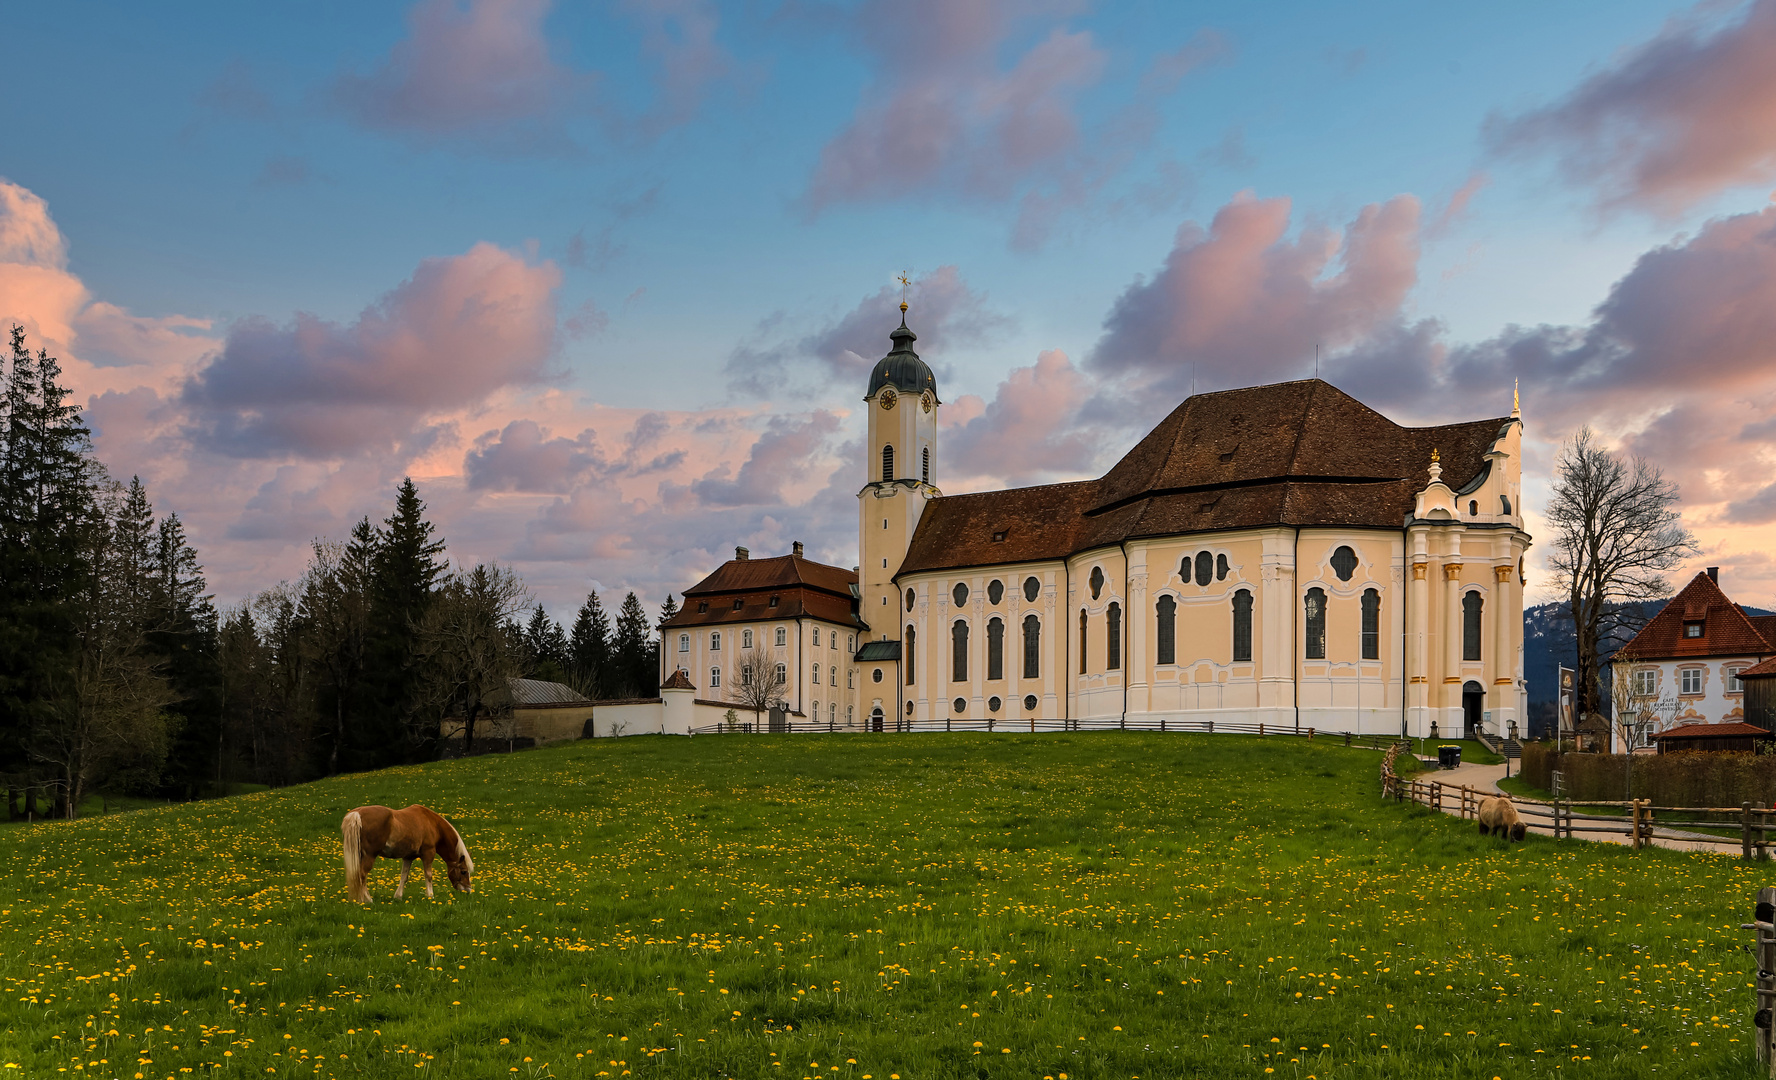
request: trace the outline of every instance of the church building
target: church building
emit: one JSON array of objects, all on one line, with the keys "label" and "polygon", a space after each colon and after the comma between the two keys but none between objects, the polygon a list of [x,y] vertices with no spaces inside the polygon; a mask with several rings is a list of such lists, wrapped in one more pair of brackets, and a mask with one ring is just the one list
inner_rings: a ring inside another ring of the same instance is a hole
[{"label": "church building", "polygon": [[[781,648],[785,673],[805,665],[783,697],[799,725],[822,700],[821,720],[839,729],[1054,728],[1219,723],[1416,736],[1506,731],[1526,714],[1522,645],[1523,559],[1529,544],[1521,509],[1521,414],[1422,428],[1402,427],[1320,379],[1192,395],[1099,479],[970,494],[944,495],[937,419],[942,403],[933,373],[917,353],[904,317],[869,379],[866,474],[859,495],[859,565],[854,573],[792,557],[780,568],[725,566],[687,594],[683,610],[662,631],[662,679],[681,671],[698,683],[700,707],[722,695],[709,681],[745,678],[750,673],[724,670],[705,640],[728,618],[744,619],[743,633]],[[820,610],[774,622],[751,594],[805,586],[820,596]],[[833,605],[843,587],[853,594],[848,612]],[[723,582],[749,587],[744,597],[720,592]]]}]

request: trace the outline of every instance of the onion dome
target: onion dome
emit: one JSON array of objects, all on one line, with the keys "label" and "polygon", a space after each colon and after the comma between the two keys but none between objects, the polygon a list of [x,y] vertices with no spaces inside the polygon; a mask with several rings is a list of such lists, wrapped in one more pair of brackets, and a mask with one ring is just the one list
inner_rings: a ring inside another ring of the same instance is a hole
[{"label": "onion dome", "polygon": [[872,372],[866,398],[872,398],[885,386],[892,386],[901,392],[917,395],[929,390],[936,401],[935,378],[929,366],[923,362],[911,346],[917,335],[905,325],[904,304],[902,324],[890,334],[894,346],[875,366]]}]

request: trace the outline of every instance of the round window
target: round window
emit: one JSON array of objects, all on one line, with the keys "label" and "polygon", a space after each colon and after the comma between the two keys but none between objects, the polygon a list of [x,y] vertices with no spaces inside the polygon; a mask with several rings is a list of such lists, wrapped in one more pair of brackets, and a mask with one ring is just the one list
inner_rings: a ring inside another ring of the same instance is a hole
[{"label": "round window", "polygon": [[999,605],[1004,596],[1004,586],[1002,581],[995,579],[988,584],[987,591],[988,600],[991,605]]},{"label": "round window", "polygon": [[1040,590],[1040,583],[1036,577],[1032,576],[1026,579],[1023,586],[1023,593],[1027,602],[1034,602],[1038,597]]},{"label": "round window", "polygon": [[1038,702],[1036,695],[1027,695],[1023,700],[1024,708],[1028,711],[1032,711],[1036,709]]},{"label": "round window", "polygon": [[872,672],[872,681],[878,683],[882,682],[883,676],[883,672],[881,668],[875,668]]},{"label": "round window", "polygon": [[994,697],[989,698],[987,705],[990,712],[996,713],[1000,711],[1002,706],[1002,699],[994,695]]},{"label": "round window", "polygon": [[969,595],[969,591],[966,584],[958,582],[953,589],[952,594],[954,604],[959,607],[965,604]]},{"label": "round window", "polygon": [[964,698],[958,697],[952,701],[953,712],[957,714],[961,714],[965,712],[966,706],[966,702]]},{"label": "round window", "polygon": [[905,596],[905,600],[906,610],[910,612],[913,610],[915,602],[915,591],[911,588],[907,588]]}]

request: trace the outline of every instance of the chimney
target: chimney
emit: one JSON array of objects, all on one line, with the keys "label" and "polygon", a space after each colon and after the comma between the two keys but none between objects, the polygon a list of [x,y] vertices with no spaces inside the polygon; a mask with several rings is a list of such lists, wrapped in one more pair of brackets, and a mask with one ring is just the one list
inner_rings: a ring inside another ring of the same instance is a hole
[{"label": "chimney", "polygon": [[1718,583],[1718,577],[1719,567],[1707,567],[1706,570],[1707,575],[1712,582]]},{"label": "chimney", "polygon": [[749,548],[737,546],[735,550],[735,557],[736,561],[749,561]]},{"label": "chimney", "polygon": [[804,553],[804,546],[802,542],[798,541],[792,541],[792,555],[795,557],[802,557]]}]

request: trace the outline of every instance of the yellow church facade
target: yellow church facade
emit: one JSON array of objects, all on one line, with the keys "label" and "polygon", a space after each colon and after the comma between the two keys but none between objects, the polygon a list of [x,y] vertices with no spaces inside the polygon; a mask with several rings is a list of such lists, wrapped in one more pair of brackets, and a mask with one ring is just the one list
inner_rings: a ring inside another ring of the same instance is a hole
[{"label": "yellow church facade", "polygon": [[1520,414],[1436,427],[1404,428],[1321,380],[1193,395],[1098,480],[959,495],[942,493],[938,388],[903,322],[868,384],[868,476],[860,491],[857,608],[856,698],[842,711],[874,730],[995,727],[1203,727],[1210,723],[1418,736],[1508,731],[1526,715],[1522,652],[1523,559],[1530,540],[1522,519]]}]

